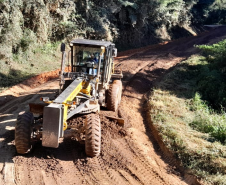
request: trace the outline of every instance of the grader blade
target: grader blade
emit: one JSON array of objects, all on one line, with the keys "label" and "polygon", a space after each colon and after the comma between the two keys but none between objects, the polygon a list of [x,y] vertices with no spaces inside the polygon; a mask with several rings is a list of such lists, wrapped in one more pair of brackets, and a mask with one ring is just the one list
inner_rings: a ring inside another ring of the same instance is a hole
[{"label": "grader blade", "polygon": [[110,116],[105,116],[108,118],[114,120],[116,120],[118,125],[122,126],[123,128],[124,126],[124,121],[125,123],[124,119]]}]

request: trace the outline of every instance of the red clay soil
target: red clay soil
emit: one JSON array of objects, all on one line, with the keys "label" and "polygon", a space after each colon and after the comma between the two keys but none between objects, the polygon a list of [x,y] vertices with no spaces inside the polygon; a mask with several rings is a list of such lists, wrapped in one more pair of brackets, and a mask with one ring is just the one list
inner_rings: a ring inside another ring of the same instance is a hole
[{"label": "red clay soil", "polygon": [[[102,135],[101,146],[101,153],[98,157],[92,158],[86,157],[84,146],[76,141],[66,138],[61,141],[59,148],[55,149],[42,147],[40,143],[36,144],[29,154],[22,156],[16,154],[14,143],[14,129],[16,117],[20,111],[28,110],[28,102],[39,102],[39,97],[44,96],[54,97],[58,87],[58,81],[54,77],[59,76],[57,71],[49,73],[30,79],[23,83],[13,87],[6,91],[0,94],[0,100],[11,97],[0,106],[0,184],[98,184],[160,184],[199,184],[199,181],[187,173],[172,156],[162,151],[163,147],[158,145],[158,138],[154,138],[153,135],[158,137],[156,132],[150,128],[146,115],[146,110],[148,98],[148,94],[155,84],[174,66],[188,57],[198,52],[192,45],[197,44],[214,43],[226,37],[226,27],[221,28],[212,30],[199,36],[181,39],[173,42],[152,46],[138,50],[131,50],[121,57],[116,61],[116,68],[123,70],[123,92],[121,105],[117,113],[105,110],[101,110],[100,114]],[[126,122],[125,127],[121,127],[114,121],[107,118],[106,116],[118,116],[124,118]],[[76,120],[71,120],[71,122],[76,122]]]}]

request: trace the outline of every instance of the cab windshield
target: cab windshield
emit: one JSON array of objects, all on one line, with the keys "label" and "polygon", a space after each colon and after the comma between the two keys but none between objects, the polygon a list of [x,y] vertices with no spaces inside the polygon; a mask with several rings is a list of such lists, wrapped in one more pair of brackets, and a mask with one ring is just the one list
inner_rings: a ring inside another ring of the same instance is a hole
[{"label": "cab windshield", "polygon": [[78,72],[89,73],[87,74],[95,75],[97,74],[98,64],[100,61],[101,63],[101,69],[103,66],[103,60],[104,52],[101,48],[89,47],[74,46],[73,49],[74,56],[73,57],[73,67],[74,67],[73,71]]}]

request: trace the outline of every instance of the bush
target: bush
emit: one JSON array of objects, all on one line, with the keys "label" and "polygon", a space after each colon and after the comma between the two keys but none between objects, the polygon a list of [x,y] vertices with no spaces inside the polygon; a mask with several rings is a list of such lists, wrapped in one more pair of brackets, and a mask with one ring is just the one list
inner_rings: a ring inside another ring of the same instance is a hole
[{"label": "bush", "polygon": [[190,124],[193,128],[199,131],[204,133],[208,133],[214,138],[224,144],[226,144],[226,113],[223,111],[222,110],[220,114],[218,114],[211,108],[202,100],[201,101],[201,96],[197,93],[196,93],[194,98],[193,99],[192,109],[194,110],[196,114],[195,118]]},{"label": "bush", "polygon": [[20,41],[19,45],[24,53],[26,51],[30,48],[28,47],[30,47],[34,44],[36,44],[37,40],[36,36],[35,36],[34,32],[29,29],[25,29],[23,35],[23,36]]},{"label": "bush", "polygon": [[205,45],[195,46],[199,48],[203,51],[203,54],[206,58],[208,65],[206,65],[205,70],[203,69],[199,75],[199,81],[197,82],[197,86],[196,90],[201,94],[203,99],[209,102],[209,104],[216,108],[220,110],[221,106],[226,107],[226,40],[224,40],[216,44],[210,45]]},{"label": "bush", "polygon": [[207,58],[207,59],[210,63],[214,63],[221,64],[221,66],[226,66],[226,40],[224,40],[216,44],[210,45],[205,45],[195,46],[197,47],[203,51],[203,53]]},{"label": "bush", "polygon": [[33,75],[28,73],[24,72],[19,71],[21,70],[11,69],[7,75],[2,73],[0,73],[0,92],[5,88],[15,85],[19,83],[32,76]]}]

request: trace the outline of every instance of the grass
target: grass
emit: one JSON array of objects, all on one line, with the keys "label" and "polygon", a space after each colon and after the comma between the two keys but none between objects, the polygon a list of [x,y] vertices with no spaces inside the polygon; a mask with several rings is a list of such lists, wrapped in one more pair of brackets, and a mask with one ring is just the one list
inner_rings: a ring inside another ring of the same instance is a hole
[{"label": "grass", "polygon": [[[213,66],[206,57],[200,56],[192,56],[192,57],[178,65],[169,73],[161,81],[155,88],[152,93],[149,100],[149,113],[151,117],[151,124],[154,124],[158,131],[164,143],[182,163],[184,167],[199,178],[206,184],[225,184],[226,180],[226,115],[223,108],[217,109],[213,109],[221,106],[214,106],[206,100],[202,100],[202,92],[200,83],[204,77],[208,78],[211,73]],[[207,84],[211,86],[215,84]]]},{"label": "grass", "polygon": [[216,140],[220,142],[225,145],[226,143],[226,114],[222,109],[221,113],[218,113],[211,108],[207,106],[205,102],[203,101],[198,93],[196,93],[194,99],[193,98],[192,108],[195,112],[196,114],[195,118],[190,124],[190,125],[192,128],[204,133],[208,133]]},{"label": "grass", "polygon": [[38,74],[60,68],[61,62],[60,54],[59,43],[47,43],[46,45],[34,47],[36,48],[32,50],[27,50],[23,52],[16,54],[13,55],[13,59],[11,60],[0,60],[1,65],[0,68],[0,92],[29,78]]}]

